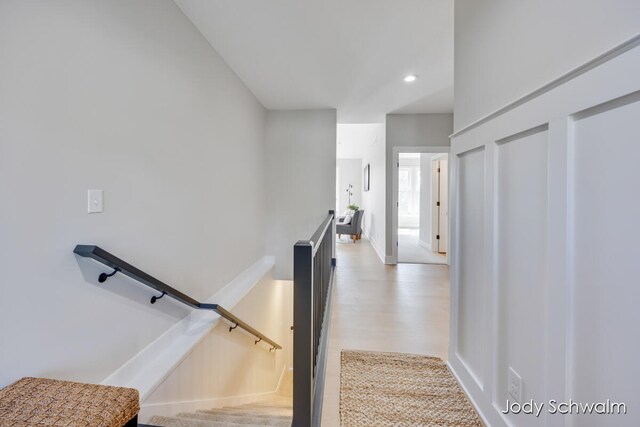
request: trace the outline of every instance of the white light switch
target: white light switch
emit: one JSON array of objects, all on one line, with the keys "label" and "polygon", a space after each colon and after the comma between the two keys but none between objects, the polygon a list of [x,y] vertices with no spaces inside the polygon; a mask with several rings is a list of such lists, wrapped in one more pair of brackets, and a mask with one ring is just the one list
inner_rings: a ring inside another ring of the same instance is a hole
[{"label": "white light switch", "polygon": [[103,190],[91,189],[88,192],[88,213],[98,213],[103,212]]}]

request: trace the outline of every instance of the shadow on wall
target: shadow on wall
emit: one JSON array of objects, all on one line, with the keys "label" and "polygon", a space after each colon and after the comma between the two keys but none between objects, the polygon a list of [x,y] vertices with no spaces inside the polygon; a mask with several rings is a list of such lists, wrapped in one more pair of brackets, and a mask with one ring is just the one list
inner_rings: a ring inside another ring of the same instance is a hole
[{"label": "shadow on wall", "polygon": [[150,302],[151,297],[158,296],[157,292],[129,277],[120,273],[116,274],[103,283],[98,282],[98,276],[102,273],[106,273],[110,274],[113,270],[90,259],[84,258],[75,254],[79,269],[86,283],[99,288],[103,291],[120,296],[124,306],[132,310],[154,310],[162,314],[167,318],[173,320],[180,320],[190,313],[191,309],[181,303],[170,298],[166,298],[167,302],[161,305],[157,304],[152,305]]}]

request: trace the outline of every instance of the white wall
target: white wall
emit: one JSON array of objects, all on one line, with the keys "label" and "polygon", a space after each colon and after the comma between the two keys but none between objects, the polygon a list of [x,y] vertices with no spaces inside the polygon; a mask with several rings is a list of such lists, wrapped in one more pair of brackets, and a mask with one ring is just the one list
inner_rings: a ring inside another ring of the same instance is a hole
[{"label": "white wall", "polygon": [[274,281],[269,273],[233,308],[234,313],[251,325],[258,327],[261,332],[284,347],[280,351],[269,351],[267,344],[254,345],[255,338],[238,328],[230,333],[228,323],[222,322],[198,345],[166,379],[142,405],[141,422],[147,422],[151,415],[174,415],[179,412],[186,412],[245,403],[261,399],[267,394],[275,392],[284,369],[292,366],[292,333],[290,329],[293,321],[293,283],[289,281]]},{"label": "white wall", "polygon": [[[393,147],[440,146],[450,146],[449,137],[453,130],[453,114],[388,114],[386,120],[386,200],[392,201],[393,175],[397,172],[393,157]],[[393,211],[396,207],[391,202],[386,204],[386,256],[392,257]]]},{"label": "white wall", "polygon": [[338,147],[338,152],[348,156],[362,159],[362,171],[368,163],[370,167],[370,191],[363,191],[361,207],[364,211],[363,226],[363,233],[369,240],[383,262],[384,262],[385,232],[385,195],[386,190],[385,179],[386,175],[385,162],[385,124],[341,124],[337,126],[338,139],[343,147]]},{"label": "white wall", "polygon": [[353,187],[352,190],[351,203],[362,207],[362,186],[364,173],[361,159],[341,159],[337,158],[337,166],[340,172],[339,173],[340,181],[338,184],[338,194],[340,202],[339,206],[337,208],[337,212],[340,216],[345,210],[349,203],[349,196],[346,190],[350,183]]},{"label": "white wall", "polygon": [[292,280],[293,270],[293,246],[296,241],[309,239],[326,216],[329,210],[335,209],[336,173],[336,110],[301,110],[299,111],[268,111],[266,122],[266,137],[268,214],[268,229],[267,242],[268,252],[276,256],[276,279]]},{"label": "white wall", "polygon": [[[24,376],[42,376],[93,382],[102,380],[187,313],[187,309],[166,298],[150,306],[151,290],[118,275],[99,285],[96,276],[106,269],[71,254],[76,243],[97,244],[197,299],[205,299],[264,254],[266,196],[263,135],[266,111],[171,1],[6,1],[0,2],[0,212],[0,255],[2,275],[0,290],[0,387]],[[91,187],[105,190],[104,213],[87,215],[87,192]],[[242,158],[242,165],[228,160]]]},{"label": "white wall", "polygon": [[552,80],[638,33],[640,16],[640,2],[632,0],[546,0],[528,1],[494,0],[485,3],[474,0],[455,0],[455,129],[459,129]]},{"label": "white wall", "polygon": [[[640,398],[636,390],[640,377],[640,347],[635,332],[640,322],[637,247],[640,236],[640,202],[636,196],[640,173],[637,167],[640,106],[640,36],[571,76],[488,120],[454,134],[452,141],[451,268],[451,334],[449,364],[490,426],[636,426],[640,424]],[[591,403],[611,401],[627,404],[627,415],[566,416],[549,414],[549,401]],[[509,367],[514,369],[523,379],[521,402],[546,403],[541,416],[501,414],[507,405]],[[514,27],[515,37],[527,28]],[[481,14],[477,25],[488,25]],[[456,90],[456,96],[466,97],[467,93]]]},{"label": "white wall", "polygon": [[420,191],[420,211],[419,234],[419,241],[421,245],[431,248],[432,241],[431,236],[432,211],[433,207],[432,188],[432,160],[433,154],[425,153],[420,153],[421,184]]}]

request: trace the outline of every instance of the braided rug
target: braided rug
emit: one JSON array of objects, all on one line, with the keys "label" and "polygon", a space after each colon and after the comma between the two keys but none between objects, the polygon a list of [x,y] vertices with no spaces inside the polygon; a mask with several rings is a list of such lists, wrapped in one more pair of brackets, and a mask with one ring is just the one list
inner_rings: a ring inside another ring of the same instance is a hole
[{"label": "braided rug", "polygon": [[483,426],[482,422],[454,377],[440,358],[413,354],[349,351],[342,351],[341,359],[340,406],[341,425],[345,427],[406,426]]},{"label": "braided rug", "polygon": [[140,408],[138,391],[134,389],[81,383],[40,378],[27,378],[22,379],[0,391],[0,427],[50,426],[55,427],[121,427],[138,414]]}]

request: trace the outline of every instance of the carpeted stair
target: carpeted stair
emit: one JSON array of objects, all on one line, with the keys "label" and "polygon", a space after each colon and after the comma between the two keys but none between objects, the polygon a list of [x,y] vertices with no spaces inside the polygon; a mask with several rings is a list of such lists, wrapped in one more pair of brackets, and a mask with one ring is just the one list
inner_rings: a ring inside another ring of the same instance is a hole
[{"label": "carpeted stair", "polygon": [[149,421],[149,425],[161,427],[235,427],[242,426],[246,427],[271,426],[291,427],[292,417],[292,400],[290,390],[292,386],[292,375],[288,374],[284,379],[279,395],[267,400],[231,407],[216,408],[207,410],[201,410],[191,413],[180,413],[170,417],[166,416],[155,416]]}]

